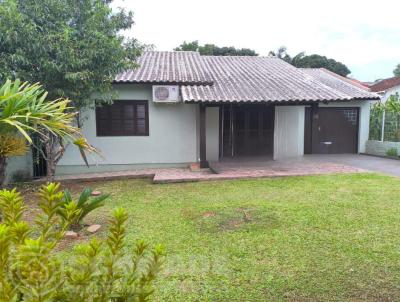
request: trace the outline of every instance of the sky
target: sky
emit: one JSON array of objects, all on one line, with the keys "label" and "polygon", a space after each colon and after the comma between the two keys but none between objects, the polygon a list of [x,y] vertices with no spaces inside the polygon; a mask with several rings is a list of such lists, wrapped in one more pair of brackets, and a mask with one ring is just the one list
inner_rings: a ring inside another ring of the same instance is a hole
[{"label": "sky", "polygon": [[154,44],[156,50],[171,50],[185,41],[199,40],[200,44],[211,43],[220,46],[233,46],[239,48],[251,48],[261,55],[268,55],[269,50],[275,50],[281,46],[286,46],[291,56],[303,51],[307,54],[317,54],[324,55],[346,64],[352,72],[350,76],[363,81],[370,81],[393,76],[393,70],[400,61],[400,1],[390,0],[287,0],[283,1],[275,0],[164,0],[116,0],[112,6],[125,8],[134,12],[135,25],[128,31],[124,32],[125,36],[134,37],[145,44]]}]

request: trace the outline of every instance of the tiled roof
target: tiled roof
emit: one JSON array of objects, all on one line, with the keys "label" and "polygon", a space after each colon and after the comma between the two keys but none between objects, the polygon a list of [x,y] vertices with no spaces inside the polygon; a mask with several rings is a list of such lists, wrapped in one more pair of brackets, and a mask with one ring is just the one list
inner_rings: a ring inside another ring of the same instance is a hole
[{"label": "tiled roof", "polygon": [[344,79],[349,79],[350,81],[362,86],[363,87],[370,91],[369,87],[370,85],[370,83],[369,82],[365,82],[352,78],[346,78]]},{"label": "tiled roof", "polygon": [[378,99],[378,96],[367,91],[354,87],[354,89],[346,82],[327,74],[325,78],[325,82],[321,81],[318,76],[311,75],[275,57],[241,57],[203,56],[214,79],[214,84],[209,86],[201,86],[185,85],[181,87],[183,101],[190,102],[272,102],[321,101],[345,101],[367,99]]},{"label": "tiled roof", "polygon": [[138,61],[139,68],[122,73],[115,78],[115,83],[172,83],[180,85],[182,99],[186,102],[278,102],[289,101],[293,102],[300,101],[346,101],[360,99],[378,99],[376,95],[356,87],[352,88],[349,83],[339,78],[326,74],[323,79],[319,76],[305,72],[275,57],[229,56],[201,56],[196,52],[161,52],[152,51],[144,53]]},{"label": "tiled roof", "polygon": [[400,77],[393,77],[391,78],[385,79],[378,82],[370,86],[371,91],[377,92],[381,92],[394,87],[396,86],[400,86]]},{"label": "tiled roof", "polygon": [[314,77],[321,82],[326,85],[332,88],[355,97],[362,98],[368,97],[372,94],[368,92],[371,90],[367,87],[357,82],[352,79],[341,76],[324,68],[299,68],[304,72]]},{"label": "tiled roof", "polygon": [[202,59],[198,52],[194,52],[188,51],[184,52],[152,51],[146,51],[138,60],[138,68],[134,70],[130,70],[122,73],[117,76],[114,81],[116,83],[165,83],[188,84],[212,84],[212,79],[207,70]]}]

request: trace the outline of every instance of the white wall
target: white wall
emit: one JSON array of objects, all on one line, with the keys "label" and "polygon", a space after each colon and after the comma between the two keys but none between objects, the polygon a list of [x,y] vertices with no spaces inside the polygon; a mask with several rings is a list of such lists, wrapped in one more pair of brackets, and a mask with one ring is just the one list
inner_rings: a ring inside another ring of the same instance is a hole
[{"label": "white wall", "polygon": [[304,137],[305,111],[304,106],[275,106],[275,118],[274,141],[274,160],[278,160],[287,158],[303,156],[304,152]]},{"label": "white wall", "polygon": [[380,94],[382,102],[386,102],[387,100],[390,96],[395,94],[398,93],[400,94],[400,86],[396,86],[394,87],[393,87],[387,90],[382,94]]},{"label": "white wall", "polygon": [[358,101],[354,102],[337,102],[325,104],[322,103],[318,106],[323,107],[359,107],[360,112],[359,115],[359,130],[358,153],[365,153],[366,149],[366,143],[369,137],[369,127],[370,111],[370,107],[373,101]]},{"label": "white wall", "polygon": [[[104,158],[95,157],[91,156],[90,161],[91,165],[96,165],[103,166],[103,169],[99,169],[95,167],[90,170],[114,170],[116,169],[107,165],[129,165],[130,169],[134,165],[140,165],[177,164],[188,163],[197,161],[197,105],[187,104],[157,104],[152,101],[152,94],[151,85],[144,85],[125,84],[115,86],[119,100],[148,100],[149,108],[149,136],[103,137],[96,137],[96,129],[95,110],[90,110],[85,114],[87,118],[84,122],[83,133],[90,143],[100,150]],[[89,170],[84,169],[82,160],[77,149],[69,147],[59,164],[57,170],[57,174],[69,173],[73,173],[74,170],[72,166],[76,166],[76,172],[89,172]],[[108,167],[104,169],[104,164]]]},{"label": "white wall", "polygon": [[219,107],[207,107],[206,110],[206,157],[208,161],[219,161]]}]

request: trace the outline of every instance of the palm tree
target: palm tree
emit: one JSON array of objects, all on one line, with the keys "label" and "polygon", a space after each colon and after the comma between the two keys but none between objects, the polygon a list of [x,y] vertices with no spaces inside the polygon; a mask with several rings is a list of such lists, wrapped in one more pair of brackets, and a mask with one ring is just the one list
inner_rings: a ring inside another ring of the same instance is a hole
[{"label": "palm tree", "polygon": [[277,51],[269,51],[269,55],[277,57],[293,65],[294,66],[298,67],[300,61],[304,58],[305,54],[305,52],[301,52],[296,55],[293,57],[291,57],[287,52],[287,48],[284,46],[282,46],[278,48]]},{"label": "palm tree", "polygon": [[287,48],[284,46],[282,46],[278,48],[277,51],[269,51],[269,55],[277,57],[289,63],[291,63],[292,58],[290,56],[287,52]]},{"label": "palm tree", "polygon": [[[39,84],[33,84],[23,83],[19,80],[12,81],[8,80],[0,87],[0,185],[4,184],[7,160],[10,156],[23,155],[28,150],[27,146],[32,144],[32,134],[38,134],[43,140],[50,136],[61,138],[60,142],[72,142],[79,147],[86,163],[88,164],[83,150],[96,151],[93,147],[88,144],[78,128],[73,126],[73,122],[76,114],[69,105],[69,99],[59,99],[52,101],[46,100],[47,94]],[[62,143],[60,148],[64,148]]]}]

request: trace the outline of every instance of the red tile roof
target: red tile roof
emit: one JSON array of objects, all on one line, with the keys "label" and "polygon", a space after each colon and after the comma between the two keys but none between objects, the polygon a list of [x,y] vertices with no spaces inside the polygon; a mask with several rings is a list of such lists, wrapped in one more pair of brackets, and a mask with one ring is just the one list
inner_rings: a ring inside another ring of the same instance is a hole
[{"label": "red tile roof", "polygon": [[380,81],[377,83],[370,86],[371,91],[376,92],[381,92],[387,90],[396,86],[400,86],[400,77],[394,77],[386,79]]}]

